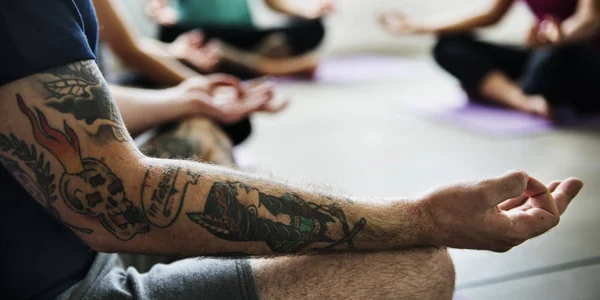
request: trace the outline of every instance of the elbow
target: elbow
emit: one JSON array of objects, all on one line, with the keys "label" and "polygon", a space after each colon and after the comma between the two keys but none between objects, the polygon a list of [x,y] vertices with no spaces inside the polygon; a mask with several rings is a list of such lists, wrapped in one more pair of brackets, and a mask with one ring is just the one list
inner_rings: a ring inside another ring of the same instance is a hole
[{"label": "elbow", "polygon": [[502,20],[503,16],[503,14],[490,14],[492,15],[485,16],[482,21],[480,25],[480,27],[488,27],[493,26],[497,24]]}]

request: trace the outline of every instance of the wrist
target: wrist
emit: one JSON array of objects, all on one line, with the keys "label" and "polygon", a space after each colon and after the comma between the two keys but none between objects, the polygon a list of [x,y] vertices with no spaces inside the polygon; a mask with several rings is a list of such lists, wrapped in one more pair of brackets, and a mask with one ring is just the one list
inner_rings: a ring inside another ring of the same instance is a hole
[{"label": "wrist", "polygon": [[414,229],[414,237],[413,237],[415,245],[428,246],[437,244],[434,234],[435,234],[437,225],[435,221],[434,215],[427,199],[420,199],[416,200],[412,200],[407,204],[409,213],[413,216],[410,220],[412,220],[412,226]]},{"label": "wrist", "polygon": [[411,20],[411,28],[413,28],[413,32],[417,34],[435,34],[436,32],[436,30],[424,22],[416,22]]}]

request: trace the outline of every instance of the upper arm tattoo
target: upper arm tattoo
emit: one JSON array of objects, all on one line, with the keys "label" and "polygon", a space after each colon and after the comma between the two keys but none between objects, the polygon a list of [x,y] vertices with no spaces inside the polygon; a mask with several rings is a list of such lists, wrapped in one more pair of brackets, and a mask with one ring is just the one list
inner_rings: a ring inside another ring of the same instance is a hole
[{"label": "upper arm tattoo", "polygon": [[55,180],[55,176],[50,170],[50,163],[46,161],[44,154],[38,152],[35,145],[29,145],[12,134],[8,136],[0,133],[0,150],[25,164],[35,176],[35,180],[24,170],[23,170],[18,162],[6,156],[0,156],[0,160],[13,176],[31,196],[49,211],[51,215],[60,220],[68,226],[83,233],[92,234],[93,230],[73,225],[62,220],[57,210],[51,205],[58,199],[54,193],[56,189]]},{"label": "upper arm tattoo", "polygon": [[43,112],[37,109],[34,113],[24,102],[21,96],[17,94],[17,100],[20,111],[29,119],[36,142],[52,154],[60,163],[64,170],[59,182],[60,193],[68,207],[77,213],[86,215],[99,219],[101,224],[110,232],[121,240],[128,240],[137,234],[148,231],[148,224],[138,208],[134,206],[131,201],[127,199],[122,181],[112,171],[105,163],[94,158],[82,157],[78,138],[74,130],[65,121],[63,131],[57,129],[50,126]]},{"label": "upper arm tattoo", "polygon": [[108,133],[116,140],[121,142],[129,140],[129,135],[124,126],[115,104],[111,99],[107,86],[103,80],[101,75],[93,62],[89,61],[77,62],[64,67],[51,70],[38,77],[42,83],[48,94],[46,98],[47,106],[57,110],[65,114],[70,114],[78,120],[84,121],[87,124],[90,135],[96,136]]}]

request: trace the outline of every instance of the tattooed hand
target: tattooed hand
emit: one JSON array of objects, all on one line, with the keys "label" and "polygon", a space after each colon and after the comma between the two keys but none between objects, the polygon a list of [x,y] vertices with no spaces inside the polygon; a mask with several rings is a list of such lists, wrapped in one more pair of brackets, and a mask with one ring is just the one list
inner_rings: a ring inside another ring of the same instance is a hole
[{"label": "tattooed hand", "polygon": [[579,179],[570,179],[554,182],[546,186],[524,172],[515,171],[496,178],[454,185],[440,189],[426,196],[421,202],[421,209],[425,217],[422,222],[429,244],[440,245],[456,248],[478,249],[505,252],[529,239],[542,234],[557,225],[561,216],[570,202],[582,188],[583,184]]}]

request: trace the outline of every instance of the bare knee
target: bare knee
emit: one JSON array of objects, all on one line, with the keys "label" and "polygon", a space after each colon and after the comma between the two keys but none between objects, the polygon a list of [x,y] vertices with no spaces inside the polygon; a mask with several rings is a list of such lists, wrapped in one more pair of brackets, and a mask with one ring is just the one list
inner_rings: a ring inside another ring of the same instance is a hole
[{"label": "bare knee", "polygon": [[193,118],[184,120],[165,129],[154,137],[148,142],[139,148],[146,155],[150,157],[177,159],[185,159],[198,160],[212,163],[229,165],[233,164],[232,149],[232,145],[229,139],[215,123],[205,118]]}]

